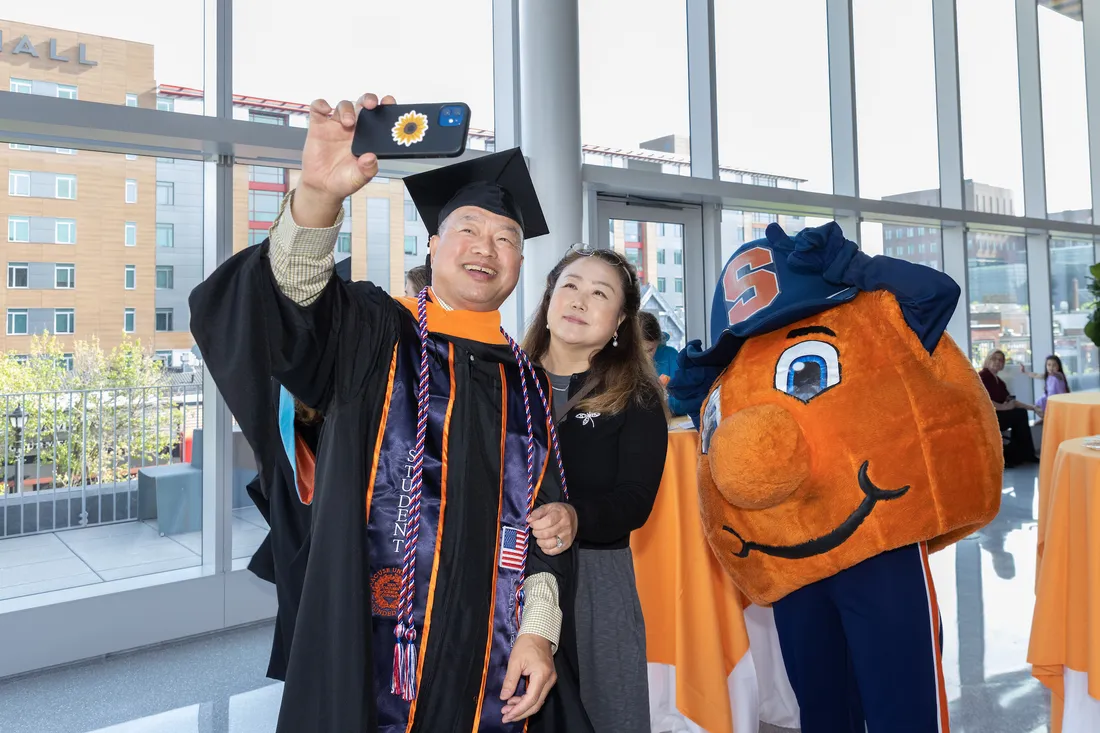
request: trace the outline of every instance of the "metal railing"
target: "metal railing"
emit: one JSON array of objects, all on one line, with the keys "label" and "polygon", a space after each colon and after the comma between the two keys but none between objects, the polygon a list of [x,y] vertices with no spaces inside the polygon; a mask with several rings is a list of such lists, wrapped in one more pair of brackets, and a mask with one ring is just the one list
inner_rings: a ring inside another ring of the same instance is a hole
[{"label": "metal railing", "polygon": [[193,385],[153,386],[7,394],[0,395],[0,442],[5,470],[0,492],[0,538],[138,519],[138,473],[142,468],[189,461],[190,437],[203,423],[201,382]]}]

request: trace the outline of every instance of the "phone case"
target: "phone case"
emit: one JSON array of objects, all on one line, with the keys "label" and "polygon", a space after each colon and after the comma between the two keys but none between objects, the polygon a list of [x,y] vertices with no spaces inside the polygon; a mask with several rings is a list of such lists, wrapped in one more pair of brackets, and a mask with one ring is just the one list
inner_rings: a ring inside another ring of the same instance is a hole
[{"label": "phone case", "polygon": [[360,111],[352,144],[352,153],[358,157],[370,151],[380,159],[435,158],[457,157],[465,151],[471,110],[465,103],[430,103],[417,105],[382,105],[370,110],[364,109]]}]

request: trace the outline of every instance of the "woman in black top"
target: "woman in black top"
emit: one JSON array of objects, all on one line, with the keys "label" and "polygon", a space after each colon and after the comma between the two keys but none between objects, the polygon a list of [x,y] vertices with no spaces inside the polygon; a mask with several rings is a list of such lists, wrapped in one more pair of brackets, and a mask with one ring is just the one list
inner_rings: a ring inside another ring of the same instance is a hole
[{"label": "woman in black top", "polygon": [[575,611],[583,702],[595,729],[601,733],[633,733],[650,730],[645,633],[629,545],[630,533],[647,522],[662,476],[667,448],[667,416],[652,360],[644,353],[638,320],[640,290],[637,275],[625,258],[610,250],[573,250],[550,272],[541,305],[526,336],[525,349],[547,372],[554,390],[553,403],[569,491],[569,504],[549,504],[534,511],[531,523],[534,536],[546,553],[559,554],[577,540],[579,569]]}]

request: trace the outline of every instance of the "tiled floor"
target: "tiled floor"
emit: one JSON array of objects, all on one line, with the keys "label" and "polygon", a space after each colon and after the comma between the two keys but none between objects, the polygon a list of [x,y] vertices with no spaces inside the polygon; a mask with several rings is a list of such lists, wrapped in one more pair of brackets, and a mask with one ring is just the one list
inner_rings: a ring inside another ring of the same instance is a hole
[{"label": "tiled floor", "polygon": [[[271,635],[271,625],[260,626],[0,683],[0,730],[4,733],[273,733],[282,689],[264,678]],[[1001,515],[984,531],[933,557],[933,570],[944,623],[944,664],[953,733],[1049,733],[1049,694],[1030,675],[1026,654],[1034,596],[1036,469],[1011,470],[1005,477]],[[139,528],[131,529],[138,537],[99,549],[95,536],[62,544],[62,549],[41,538],[41,563],[72,561],[63,550],[86,554],[88,573],[107,572],[108,563],[118,571],[141,552],[135,549],[149,535]],[[0,567],[4,567],[4,548],[0,542]],[[764,726],[761,731],[780,733],[777,729]],[[60,565],[61,578],[70,568]]]},{"label": "tiled floor", "polygon": [[[130,522],[90,527],[0,540],[0,600],[43,592],[92,584],[195,566],[201,563],[201,531],[161,537],[154,522]],[[267,534],[268,527],[254,506],[233,511],[233,552],[235,559],[251,556]]]}]

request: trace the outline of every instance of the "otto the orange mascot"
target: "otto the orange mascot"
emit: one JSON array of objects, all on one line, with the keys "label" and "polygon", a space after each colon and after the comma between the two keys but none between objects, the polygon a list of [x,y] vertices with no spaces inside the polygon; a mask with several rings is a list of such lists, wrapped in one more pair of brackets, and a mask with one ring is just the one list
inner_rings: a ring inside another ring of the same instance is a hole
[{"label": "otto the orange mascot", "polygon": [[890,258],[866,256],[832,223],[789,237],[773,223],[763,239],[743,245],[726,264],[714,298],[711,349],[702,352],[695,341],[680,355],[683,368],[669,388],[675,395],[702,398],[702,453],[699,465],[701,515],[711,548],[739,588],[755,603],[773,606],[785,667],[800,706],[802,733],[935,733],[949,730],[940,654],[943,639],[927,556],[992,521],[999,507],[1003,461],[997,421],[976,372],[945,330],[960,293],[952,279],[930,268]]}]

